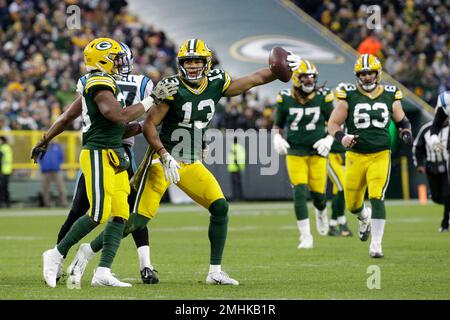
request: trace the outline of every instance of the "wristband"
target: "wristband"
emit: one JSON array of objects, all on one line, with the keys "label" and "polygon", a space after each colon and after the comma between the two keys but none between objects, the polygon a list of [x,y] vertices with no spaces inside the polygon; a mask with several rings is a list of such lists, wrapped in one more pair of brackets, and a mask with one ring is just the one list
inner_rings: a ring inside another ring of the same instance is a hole
[{"label": "wristband", "polygon": [[337,142],[341,143],[343,138],[344,138],[345,134],[343,131],[340,130],[336,132],[334,136],[334,138]]},{"label": "wristband", "polygon": [[154,99],[150,96],[146,98],[141,101],[141,103],[144,107],[145,112],[147,112],[151,107],[154,103]]}]

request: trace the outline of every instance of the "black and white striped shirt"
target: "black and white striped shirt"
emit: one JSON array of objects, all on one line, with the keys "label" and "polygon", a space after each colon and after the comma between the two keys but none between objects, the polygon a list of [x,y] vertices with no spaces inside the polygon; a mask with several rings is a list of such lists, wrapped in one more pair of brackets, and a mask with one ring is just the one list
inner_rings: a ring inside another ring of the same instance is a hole
[{"label": "black and white striped shirt", "polygon": [[446,163],[449,157],[449,153],[447,149],[448,144],[449,131],[449,127],[448,125],[444,127],[439,131],[438,136],[444,146],[443,152],[436,152],[432,147],[430,141],[432,121],[431,121],[422,126],[414,142],[413,147],[413,155],[414,165],[417,167],[422,166],[426,166],[430,170],[435,173],[440,173],[445,172]]}]

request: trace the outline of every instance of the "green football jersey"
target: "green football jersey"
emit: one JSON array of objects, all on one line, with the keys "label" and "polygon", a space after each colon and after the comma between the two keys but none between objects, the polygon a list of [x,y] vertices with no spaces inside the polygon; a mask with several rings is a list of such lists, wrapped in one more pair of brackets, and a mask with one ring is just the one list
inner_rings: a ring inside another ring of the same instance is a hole
[{"label": "green football jersey", "polygon": [[278,105],[275,118],[275,125],[282,129],[287,125],[287,141],[291,147],[288,150],[288,154],[301,156],[317,154],[317,150],[313,148],[314,143],[327,135],[326,124],[333,110],[333,93],[325,88],[316,91],[315,96],[305,104],[301,104],[295,100],[290,89],[286,89],[279,92],[277,99]]},{"label": "green football jersey", "polygon": [[194,89],[190,86],[177,75],[172,76],[162,81],[172,82],[179,85],[177,93],[165,101],[169,106],[169,109],[162,121],[162,126],[159,134],[161,141],[166,149],[176,160],[191,163],[199,159],[199,155],[202,147],[203,134],[214,114],[216,106],[231,82],[231,78],[225,71],[218,69],[213,69],[207,75],[207,81],[202,82],[199,87]]},{"label": "green football jersey", "polygon": [[123,108],[125,107],[125,101],[122,93],[114,78],[105,73],[95,72],[97,73],[90,73],[80,78],[77,85],[77,90],[82,96],[82,142],[83,148],[94,149],[117,148],[122,146],[122,137],[125,131],[125,126],[113,122],[102,115],[93,97],[95,92],[102,90],[111,90]]},{"label": "green football jersey", "polygon": [[336,97],[347,101],[348,105],[348,115],[346,121],[347,133],[359,136],[355,145],[350,150],[361,153],[372,153],[386,150],[391,148],[389,126],[393,109],[393,103],[397,100],[401,100],[403,96],[401,91],[394,86],[386,85],[377,87],[373,98],[362,92],[353,84],[340,84],[336,90]]}]

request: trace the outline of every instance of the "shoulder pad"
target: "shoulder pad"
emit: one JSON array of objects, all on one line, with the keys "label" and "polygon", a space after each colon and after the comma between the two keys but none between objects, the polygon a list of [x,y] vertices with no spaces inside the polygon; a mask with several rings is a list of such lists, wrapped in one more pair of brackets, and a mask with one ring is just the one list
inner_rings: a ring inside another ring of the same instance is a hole
[{"label": "shoulder pad", "polygon": [[90,89],[98,85],[101,85],[106,86],[111,88],[114,94],[115,94],[117,90],[115,81],[112,77],[105,73],[99,73],[101,72],[97,73],[93,73],[88,78],[87,76],[85,85],[84,90],[87,93],[89,89]]},{"label": "shoulder pad", "polygon": [[277,95],[277,103],[282,103],[284,98],[282,97],[285,96],[291,96],[291,90],[289,89],[284,89],[280,91]]}]

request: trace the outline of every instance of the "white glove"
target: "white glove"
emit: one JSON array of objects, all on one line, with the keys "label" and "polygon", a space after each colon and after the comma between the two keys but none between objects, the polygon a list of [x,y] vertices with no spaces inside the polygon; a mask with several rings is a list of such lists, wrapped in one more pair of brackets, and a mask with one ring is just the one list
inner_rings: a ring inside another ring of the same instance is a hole
[{"label": "white glove", "polygon": [[278,133],[277,132],[274,136],[273,140],[274,146],[275,151],[280,155],[284,155],[287,154],[287,149],[291,147],[290,146],[288,142]]},{"label": "white glove", "polygon": [[286,60],[290,62],[289,64],[288,64],[292,72],[298,69],[300,65],[301,61],[301,58],[297,55],[295,55],[292,51],[288,51],[289,53],[289,54],[286,59]]},{"label": "white glove", "polygon": [[171,183],[176,184],[180,181],[180,176],[178,171],[181,167],[180,166],[174,158],[168,153],[164,153],[160,158],[164,171],[166,181],[170,182]]},{"label": "white glove", "polygon": [[205,148],[204,148],[200,151],[200,155],[203,162],[205,160],[209,153],[209,147],[207,144]]},{"label": "white glove", "polygon": [[329,153],[334,140],[334,139],[331,135],[328,135],[324,138],[320,139],[314,143],[313,148],[317,149],[318,154],[324,157],[327,157]]},{"label": "white glove", "polygon": [[430,136],[430,143],[434,151],[439,153],[443,152],[444,148],[444,146],[441,141],[439,137],[435,134],[434,134]]},{"label": "white glove", "polygon": [[157,84],[153,89],[151,95],[154,99],[156,104],[160,103],[161,101],[166,99],[176,94],[178,90],[178,84],[176,84],[172,82],[165,81],[161,81],[157,83]]}]

